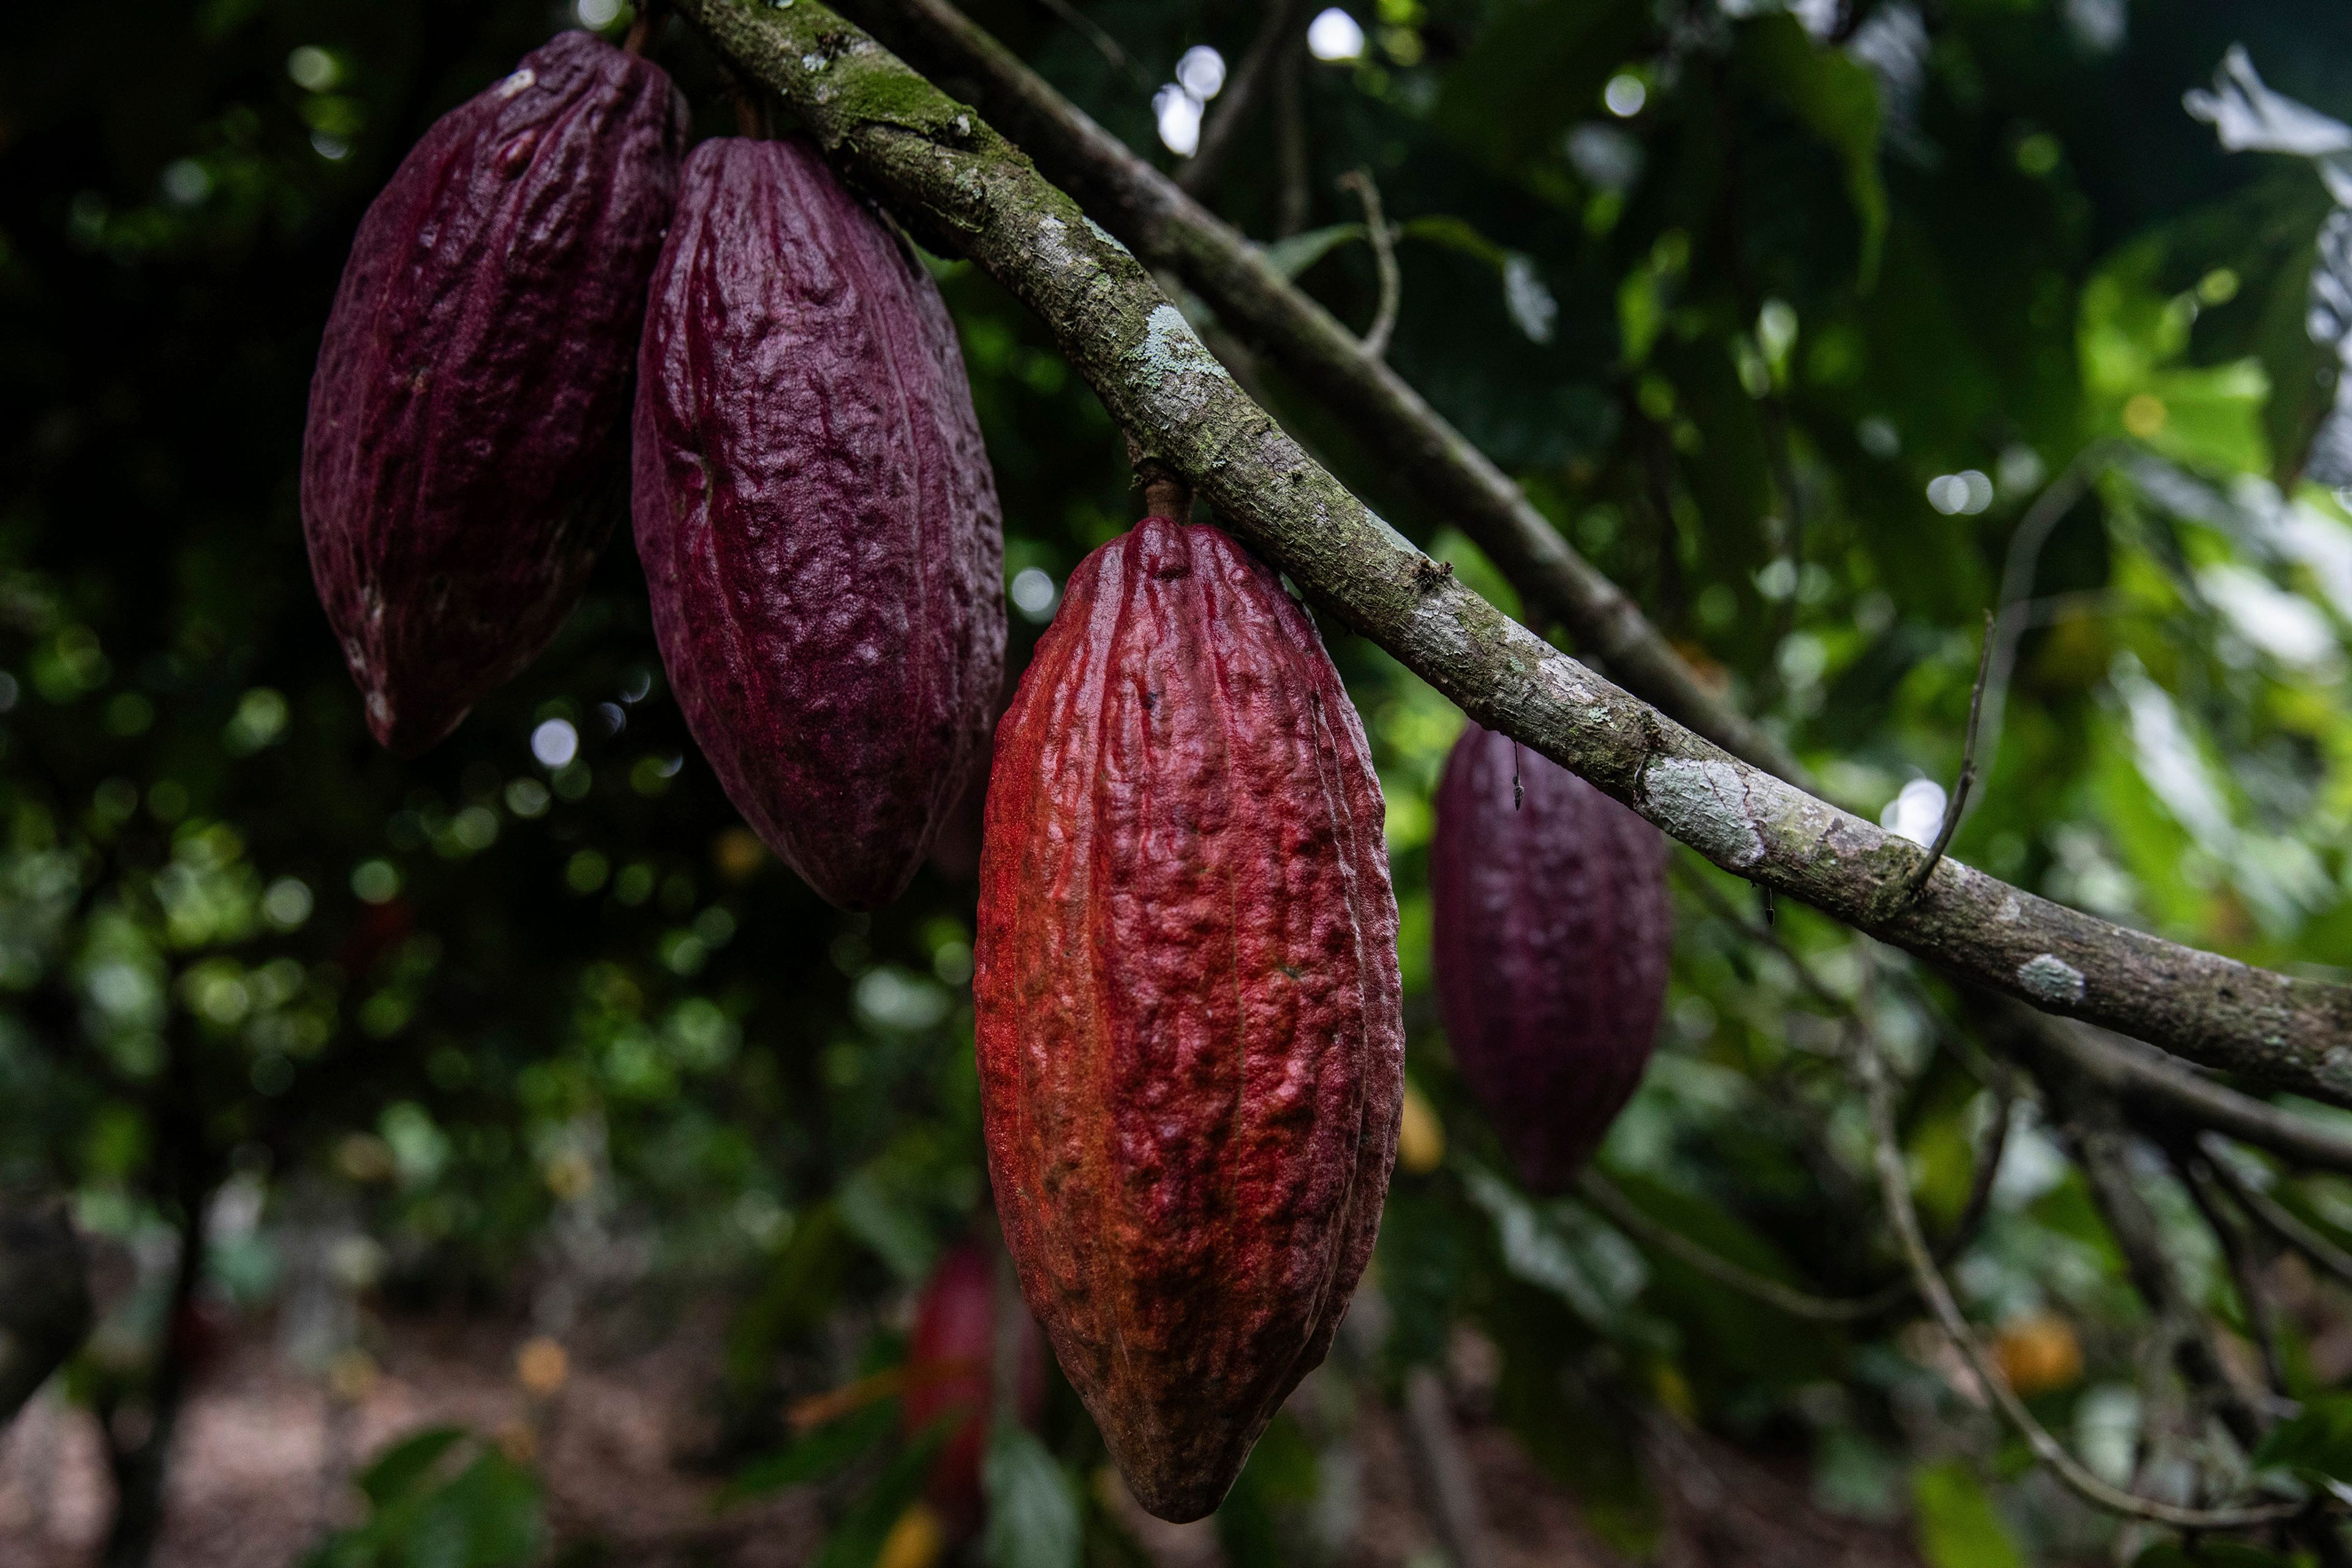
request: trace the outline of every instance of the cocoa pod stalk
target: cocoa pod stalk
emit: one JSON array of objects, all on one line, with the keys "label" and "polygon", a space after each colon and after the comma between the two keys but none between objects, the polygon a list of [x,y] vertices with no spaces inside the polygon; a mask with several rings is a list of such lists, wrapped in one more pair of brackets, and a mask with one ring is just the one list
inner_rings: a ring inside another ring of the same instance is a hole
[{"label": "cocoa pod stalk", "polygon": [[650,275],[670,214],[688,125],[686,103],[660,68],[584,33],[565,33],[530,54],[514,73],[439,120],[412,150],[362,218],[326,327],[310,393],[299,498],[315,582],[379,742],[403,756],[425,751],[542,650],[575,605],[616,511],[627,389]]},{"label": "cocoa pod stalk", "polygon": [[689,728],[733,802],[760,837],[825,898],[848,910],[872,910],[903,889],[981,761],[999,689],[1005,636],[1000,513],[952,323],[929,274],[889,229],[854,198],[805,142],[707,140],[687,160],[676,218],[658,267],[641,354],[635,426],[634,513],[662,658]]},{"label": "cocoa pod stalk", "polygon": [[1214,1509],[1281,1401],[1324,1356],[1371,1249],[1396,1147],[1402,1075],[1402,1010],[1381,799],[1360,722],[1311,622],[1268,568],[1215,529],[1152,517],[1081,563],[998,731],[982,855],[975,991],[984,1129],[1000,1219],[1028,1302],[1139,1501],[1160,1518],[1185,1521]]},{"label": "cocoa pod stalk", "polygon": [[1672,939],[1664,840],[1655,828],[1546,757],[1472,723],[1451,752],[1438,792],[1429,863],[1436,993],[1458,1071],[1527,1183],[1542,1193],[1564,1192],[1638,1085],[1651,1054],[1664,1000]]}]

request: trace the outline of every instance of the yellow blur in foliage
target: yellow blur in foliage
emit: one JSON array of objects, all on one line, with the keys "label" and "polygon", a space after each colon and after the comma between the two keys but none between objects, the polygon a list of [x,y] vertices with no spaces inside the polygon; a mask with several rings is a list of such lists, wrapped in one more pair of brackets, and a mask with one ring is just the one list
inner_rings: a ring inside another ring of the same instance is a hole
[{"label": "yellow blur in foliage", "polygon": [[1398,1162],[1410,1174],[1425,1175],[1436,1170],[1444,1159],[1445,1141],[1443,1125],[1432,1106],[1415,1085],[1408,1081],[1404,1088],[1399,1132]]},{"label": "yellow blur in foliage", "polygon": [[760,870],[766,858],[766,848],[754,834],[741,827],[730,827],[719,833],[712,841],[711,855],[714,867],[726,880],[736,883],[747,882]]},{"label": "yellow blur in foliage", "polygon": [[2069,1322],[2052,1315],[2042,1314],[2018,1320],[2001,1331],[1993,1347],[1995,1359],[2004,1377],[2021,1396],[2029,1397],[2069,1386],[2081,1377],[2084,1363],[2080,1342]]},{"label": "yellow blur in foliage", "polygon": [[568,1377],[568,1355],[562,1345],[551,1339],[542,1336],[528,1340],[517,1353],[516,1377],[526,1391],[538,1397],[548,1397],[559,1390]]},{"label": "yellow blur in foliage", "polygon": [[349,1404],[361,1404],[373,1393],[380,1379],[380,1370],[375,1361],[366,1351],[354,1347],[338,1353],[329,1364],[326,1376],[330,1391],[338,1398]]},{"label": "yellow blur in foliage", "polygon": [[902,1513],[886,1538],[876,1559],[876,1568],[932,1568],[942,1557],[946,1543],[945,1531],[937,1513],[926,1503],[919,1500]]}]

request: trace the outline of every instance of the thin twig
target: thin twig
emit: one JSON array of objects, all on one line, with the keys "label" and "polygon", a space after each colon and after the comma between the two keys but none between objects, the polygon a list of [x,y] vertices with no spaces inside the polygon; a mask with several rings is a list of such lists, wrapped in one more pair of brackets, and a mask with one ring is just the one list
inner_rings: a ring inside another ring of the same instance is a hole
[{"label": "thin twig", "polygon": [[1320,0],[1276,0],[1268,7],[1257,34],[1235,68],[1202,126],[1194,155],[1181,165],[1174,177],[1179,187],[1198,198],[1211,186],[1232,150],[1238,132],[1277,73],[1284,56],[1304,35],[1309,8]]},{"label": "thin twig", "polygon": [[1496,1568],[1496,1559],[1479,1490],[1477,1473],[1460,1442],[1443,1380],[1433,1368],[1417,1364],[1405,1373],[1403,1392],[1403,1424],[1415,1473],[1424,1493],[1432,1522],[1451,1568]]},{"label": "thin twig", "polygon": [[2298,1166],[2352,1173],[2352,1140],[2313,1117],[2283,1109],[2203,1077],[2184,1060],[2121,1036],[2033,1014],[2015,1005],[1979,1006],[1987,1025],[1998,1032],[2007,1052],[2030,1062],[2058,1061],[2095,1085],[2101,1094],[2121,1100],[2141,1117],[2215,1130],[2238,1142],[2263,1148]]},{"label": "thin twig", "polygon": [[2246,1178],[2233,1164],[2220,1136],[2207,1131],[2198,1141],[2210,1169],[2243,1211],[2304,1258],[2347,1285],[2352,1285],[2352,1254],[2313,1228]]},{"label": "thin twig", "polygon": [[1038,0],[1039,4],[1065,23],[1080,32],[1109,64],[1128,77],[1135,86],[1150,88],[1149,79],[1111,35],[1068,0]]},{"label": "thin twig", "polygon": [[[1909,1300],[1916,1292],[1916,1282],[1906,1276],[1863,1295],[1843,1298],[1815,1295],[1772,1280],[1704,1247],[1647,1215],[1596,1171],[1588,1167],[1578,1179],[1583,1195],[1620,1227],[1714,1279],[1802,1320],[1832,1323],[1853,1322],[1878,1317]],[[1969,1197],[1951,1233],[1934,1248],[1938,1262],[1947,1262],[1967,1247],[1987,1212],[2012,1121],[2013,1098],[2004,1092],[1996,1099],[1995,1119],[1978,1158]]]},{"label": "thin twig", "polygon": [[2007,692],[2013,672],[2017,646],[2029,618],[2028,604],[2039,559],[2054,530],[2113,459],[2114,447],[2101,441],[2083,448],[2039,494],[2021,520],[2007,550],[1998,597],[1990,679],[1986,685],[1985,756],[1988,771],[1997,759],[2004,725]]},{"label": "thin twig", "polygon": [[2172,1362],[2188,1387],[2249,1450],[2260,1438],[2262,1426],[2251,1402],[2229,1376],[2204,1311],[2182,1283],[2142,1183],[2129,1167],[2126,1128],[2113,1104],[2088,1094],[2061,1071],[2042,1075],[2043,1093],[2083,1173],[2089,1195],[2124,1261],[2127,1277],[2157,1321]]},{"label": "thin twig", "polygon": [[2060,1481],[2085,1501],[2114,1513],[2187,1530],[2242,1529],[2283,1522],[2305,1511],[2301,1503],[2258,1504],[2218,1509],[2193,1509],[2141,1497],[2108,1483],[2081,1463],[2036,1419],[1977,1340],[1930,1253],[1909,1189],[1909,1175],[1895,1131],[1890,1079],[1873,1035],[1858,1027],[1853,1056],[1865,1093],[1874,1143],[1874,1163],[1885,1206],[1912,1271],[1918,1292],[1927,1300],[1948,1342],[1961,1355],[1999,1412]]},{"label": "thin twig", "polygon": [[1941,861],[1958,826],[1976,777],[1976,760],[1979,722],[1995,643],[1995,617],[1990,611],[1986,612],[1979,667],[1972,689],[1960,769],[1937,835],[1927,858],[1898,889],[1893,904],[1895,909],[1906,907],[1917,897]]},{"label": "thin twig", "polygon": [[1339,184],[1356,193],[1364,208],[1368,235],[1374,252],[1379,283],[1379,301],[1374,321],[1360,341],[1364,354],[1375,360],[1383,358],[1393,332],[1401,304],[1402,279],[1394,250],[1394,237],[1386,222],[1378,188],[1368,168],[1360,168],[1340,175]]},{"label": "thin twig", "polygon": [[2216,1183],[2208,1162],[2192,1148],[2169,1140],[2161,1144],[2168,1163],[2220,1249],[2248,1332],[2260,1356],[2267,1389],[2274,1398],[2285,1398],[2285,1384],[2277,1352],[2274,1320],[2270,1300],[2260,1280],[2260,1261],[2252,1253],[2249,1237],[2222,1208],[2213,1189]]},{"label": "thin twig", "polygon": [[1669,868],[1706,907],[1711,915],[1740,931],[1748,939],[1776,950],[1790,965],[1801,986],[1831,1010],[1842,1015],[1851,1012],[1852,1001],[1831,988],[1811,963],[1793,950],[1776,924],[1768,926],[1745,915],[1681,855],[1670,857]]},{"label": "thin twig", "polygon": [[1845,1299],[1821,1296],[1783,1284],[1724,1258],[1649,1216],[1597,1171],[1588,1168],[1578,1177],[1580,1194],[1617,1226],[1654,1249],[1669,1255],[1708,1278],[1798,1319],[1840,1324],[1879,1315],[1911,1293],[1908,1280],[1890,1300],[1881,1291],[1867,1297]]},{"label": "thin twig", "polygon": [[1304,100],[1305,51],[1303,36],[1292,40],[1276,63],[1277,73],[1275,85],[1276,156],[1279,194],[1276,227],[1277,237],[1287,238],[1306,231],[1310,213],[1309,153]]}]

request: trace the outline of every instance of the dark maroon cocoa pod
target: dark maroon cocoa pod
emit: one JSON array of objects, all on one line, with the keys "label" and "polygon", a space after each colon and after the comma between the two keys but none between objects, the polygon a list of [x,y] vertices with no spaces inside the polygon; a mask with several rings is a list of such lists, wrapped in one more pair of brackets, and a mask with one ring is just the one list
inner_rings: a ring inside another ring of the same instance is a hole
[{"label": "dark maroon cocoa pod", "polygon": [[1664,995],[1672,937],[1664,837],[1639,816],[1540,754],[1472,723],[1451,752],[1435,801],[1436,823],[1429,857],[1435,981],[1440,1008],[1459,1072],[1529,1186],[1545,1193],[1565,1190],[1638,1085],[1651,1054]]},{"label": "dark maroon cocoa pod", "polygon": [[1404,1036],[1382,800],[1358,717],[1309,618],[1268,568],[1216,529],[1151,517],[1081,563],[999,729],[987,805],[975,956],[976,1045],[992,1189],[1025,1298],[1139,1503],[1163,1519],[1187,1521],[1215,1509],[1282,1401],[1324,1357],[1370,1254],[1398,1142]]},{"label": "dark maroon cocoa pod", "polygon": [[301,477],[301,508],[316,584],[380,742],[404,756],[426,750],[545,647],[575,604],[615,513],[627,390],[651,273],[669,216],[688,124],[685,102],[661,69],[583,33],[565,33],[530,54],[515,72],[435,123],[363,216],[326,328],[311,390]]},{"label": "dark maroon cocoa pod", "polygon": [[825,898],[846,910],[873,910],[902,890],[982,759],[999,687],[1005,636],[1000,513],[951,320],[928,272],[803,142],[716,139],[698,145],[685,165],[676,220],[657,268],[642,351],[635,429],[634,520],[665,667],[691,731],[733,802],[760,837]]}]

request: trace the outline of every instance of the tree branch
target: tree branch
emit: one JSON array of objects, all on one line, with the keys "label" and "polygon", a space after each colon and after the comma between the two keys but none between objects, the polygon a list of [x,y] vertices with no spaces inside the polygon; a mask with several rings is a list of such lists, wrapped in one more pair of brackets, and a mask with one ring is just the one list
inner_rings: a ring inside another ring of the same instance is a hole
[{"label": "tree branch", "polygon": [[2115,1513],[2188,1530],[2240,1529],[2284,1522],[2305,1511],[2300,1504],[2268,1504],[2200,1510],[2144,1498],[2110,1484],[2083,1465],[2035,1418],[1977,1340],[1929,1252],[1909,1188],[1909,1175],[1895,1127],[1891,1085],[1874,1039],[1866,1029],[1856,1030],[1856,1066],[1865,1091],[1873,1134],[1874,1163],[1884,1200],[1922,1297],[1927,1301],[1948,1342],[1959,1352],[2001,1415],[2066,1488],[2092,1505]]},{"label": "tree branch", "polygon": [[[2352,1104],[2352,989],[2267,972],[2092,918],[1947,859],[1907,909],[1880,915],[1885,889],[1917,866],[1925,851],[1740,761],[1514,624],[1363,506],[1243,394],[1133,257],[971,110],[952,101],[815,0],[778,11],[756,0],[682,0],[680,6],[747,73],[785,98],[828,154],[934,247],[971,257],[1041,317],[1113,416],[1196,485],[1234,529],[1328,609],[1391,653],[1477,721],[1537,748],[1726,868],[1923,956],[1958,979],[2150,1040],[2200,1062],[2317,1098]],[[1586,567],[1626,616],[1640,617],[1616,590]],[[1348,342],[1349,363],[1379,369]]]},{"label": "tree branch", "polygon": [[1478,1487],[1478,1475],[1462,1445],[1454,1425],[1443,1379],[1433,1368],[1418,1364],[1406,1371],[1402,1394],[1403,1423],[1415,1477],[1423,1492],[1430,1518],[1451,1568],[1496,1568],[1496,1560]]},{"label": "tree branch", "polygon": [[2218,1131],[2237,1141],[2267,1150],[2294,1164],[2352,1173],[2352,1140],[2313,1118],[2282,1109],[2199,1076],[2177,1059],[2106,1032],[2053,1020],[2003,1004],[1992,1019],[2010,1052],[2030,1062],[2060,1061],[2106,1095],[2158,1123],[2184,1121]]},{"label": "tree branch", "polygon": [[2209,1166],[2242,1210],[2291,1248],[2345,1285],[2352,1287],[2352,1255],[2293,1214],[2237,1171],[2216,1135],[2209,1133],[2200,1138],[2200,1150],[2206,1155]]},{"label": "tree branch", "polygon": [[2274,1311],[2261,1277],[2267,1258],[2257,1254],[2254,1242],[2226,1210],[2213,1189],[2218,1184],[2207,1160],[2192,1143],[2175,1138],[2165,1142],[2164,1151],[2175,1174],[2221,1251],[2249,1335],[2260,1355],[2267,1388],[2273,1396],[2284,1399],[2286,1384],[2278,1352]]},{"label": "tree branch", "polygon": [[1511,480],[1339,322],[1276,270],[1259,250],[1067,100],[945,0],[850,0],[854,13],[879,25],[917,65],[967,92],[1145,261],[1178,271],[1235,330],[1260,341],[1283,369],[1349,421],[1367,450],[1381,452],[1390,470],[1464,530],[1536,605],[1549,611],[1628,689],[1659,704],[1708,739],[1789,780],[1802,781],[1805,770],[1785,746],[1709,689],[1615,584],[1573,550]]},{"label": "tree branch", "polygon": [[2125,1130],[2108,1107],[2055,1072],[2042,1078],[2046,1096],[2053,1101],[2095,1206],[2124,1259],[2128,1277],[2156,1320],[2158,1332],[2171,1339],[2170,1356],[2185,1382],[2244,1448],[2251,1450],[2260,1438],[2261,1425],[2243,1392],[2230,1380],[2201,1310],[2184,1289],[2162,1238],[2160,1224],[2127,1164]]}]

